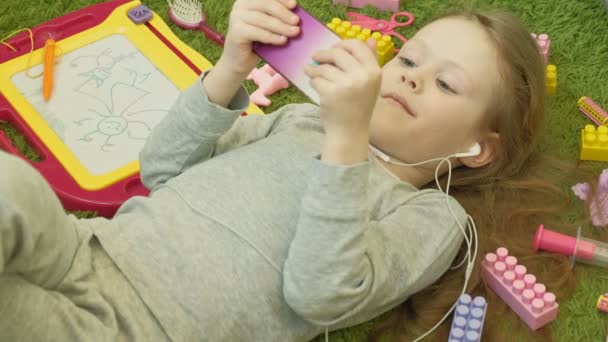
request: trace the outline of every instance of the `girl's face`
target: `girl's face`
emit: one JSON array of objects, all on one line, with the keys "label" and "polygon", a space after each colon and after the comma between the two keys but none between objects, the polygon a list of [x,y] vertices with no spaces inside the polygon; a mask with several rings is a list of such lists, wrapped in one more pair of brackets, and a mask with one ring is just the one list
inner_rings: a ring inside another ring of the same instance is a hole
[{"label": "girl's face", "polygon": [[412,163],[468,151],[476,141],[482,146],[482,155],[488,151],[490,132],[483,126],[485,116],[491,114],[490,107],[500,85],[497,57],[497,52],[483,28],[478,24],[463,18],[454,17],[438,20],[422,28],[412,39],[405,43],[399,54],[383,67],[383,78],[379,97],[371,120],[370,141],[374,146],[404,162]]}]

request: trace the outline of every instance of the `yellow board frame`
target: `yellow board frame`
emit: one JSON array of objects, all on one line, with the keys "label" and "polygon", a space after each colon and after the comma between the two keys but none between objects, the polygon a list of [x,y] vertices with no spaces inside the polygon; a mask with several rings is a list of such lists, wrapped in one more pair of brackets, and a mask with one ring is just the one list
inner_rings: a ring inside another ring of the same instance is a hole
[{"label": "yellow board frame", "polygon": [[[12,83],[11,78],[14,74],[24,71],[30,57],[33,65],[43,62],[44,47],[33,52],[32,56],[27,54],[0,64],[0,91],[14,108],[18,110],[19,114],[81,188],[90,191],[99,190],[105,188],[139,172],[140,168],[139,161],[135,160],[111,172],[101,175],[95,175],[90,172],[56,134],[46,121]],[[65,54],[94,42],[115,34],[122,34],[181,91],[193,84],[199,76],[149,29],[144,25],[137,25],[128,18],[128,11],[141,4],[140,1],[131,1],[116,8],[101,24],[76,34],[58,42],[62,53]],[[196,66],[203,71],[210,69],[213,65],[204,57],[179,39],[155,12],[149,23]],[[264,114],[262,110],[252,103],[247,110],[247,114]]]}]

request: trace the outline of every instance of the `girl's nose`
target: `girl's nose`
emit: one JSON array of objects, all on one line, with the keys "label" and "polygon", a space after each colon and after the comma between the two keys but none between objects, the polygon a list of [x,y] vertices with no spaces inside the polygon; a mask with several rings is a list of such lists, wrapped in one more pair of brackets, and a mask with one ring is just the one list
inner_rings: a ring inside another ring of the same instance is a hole
[{"label": "girl's nose", "polygon": [[411,90],[416,91],[420,90],[421,86],[421,85],[420,81],[410,77],[409,78],[404,75],[401,76],[401,81],[411,88]]}]

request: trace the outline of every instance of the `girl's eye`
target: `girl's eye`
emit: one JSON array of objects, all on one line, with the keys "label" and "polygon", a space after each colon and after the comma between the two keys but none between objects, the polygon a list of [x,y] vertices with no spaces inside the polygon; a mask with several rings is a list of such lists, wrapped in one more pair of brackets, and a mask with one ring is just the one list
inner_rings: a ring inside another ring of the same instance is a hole
[{"label": "girl's eye", "polygon": [[402,64],[408,67],[415,67],[416,65],[412,60],[406,57],[400,57]]},{"label": "girl's eye", "polygon": [[441,79],[437,79],[437,84],[439,88],[445,91],[447,91],[451,93],[456,93],[449,85],[449,84],[442,80]]}]

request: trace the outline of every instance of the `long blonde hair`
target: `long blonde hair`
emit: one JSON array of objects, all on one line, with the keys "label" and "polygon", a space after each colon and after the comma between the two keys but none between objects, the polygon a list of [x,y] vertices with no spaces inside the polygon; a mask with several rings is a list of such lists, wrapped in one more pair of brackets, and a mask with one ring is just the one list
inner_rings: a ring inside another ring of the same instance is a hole
[{"label": "long blonde hair", "polygon": [[[469,10],[450,13],[439,18],[460,18],[478,23],[485,31],[498,52],[498,62],[502,86],[496,90],[496,99],[488,109],[487,128],[499,133],[501,142],[498,160],[480,169],[459,168],[454,170],[450,192],[475,220],[479,237],[477,262],[467,289],[469,294],[485,296],[489,303],[483,335],[488,341],[513,341],[518,334],[528,341],[551,339],[547,329],[532,333],[498,297],[482,283],[479,272],[479,260],[488,252],[495,251],[497,247],[504,246],[524,264],[562,300],[572,294],[575,283],[566,257],[552,254],[535,254],[532,249],[532,237],[539,223],[549,223],[553,229],[562,230],[565,225],[558,223],[558,214],[568,207],[570,198],[562,186],[573,180],[590,180],[594,175],[573,165],[555,160],[540,153],[537,148],[537,141],[542,132],[546,98],[544,66],[537,46],[526,27],[516,16],[501,10]],[[408,341],[426,331],[440,319],[456,300],[462,288],[464,270],[448,272],[432,286],[416,294],[376,323],[370,335],[370,342],[389,336],[396,341]],[[446,321],[428,340],[447,340],[451,318]],[[510,323],[510,335],[500,334],[495,326]]]}]

